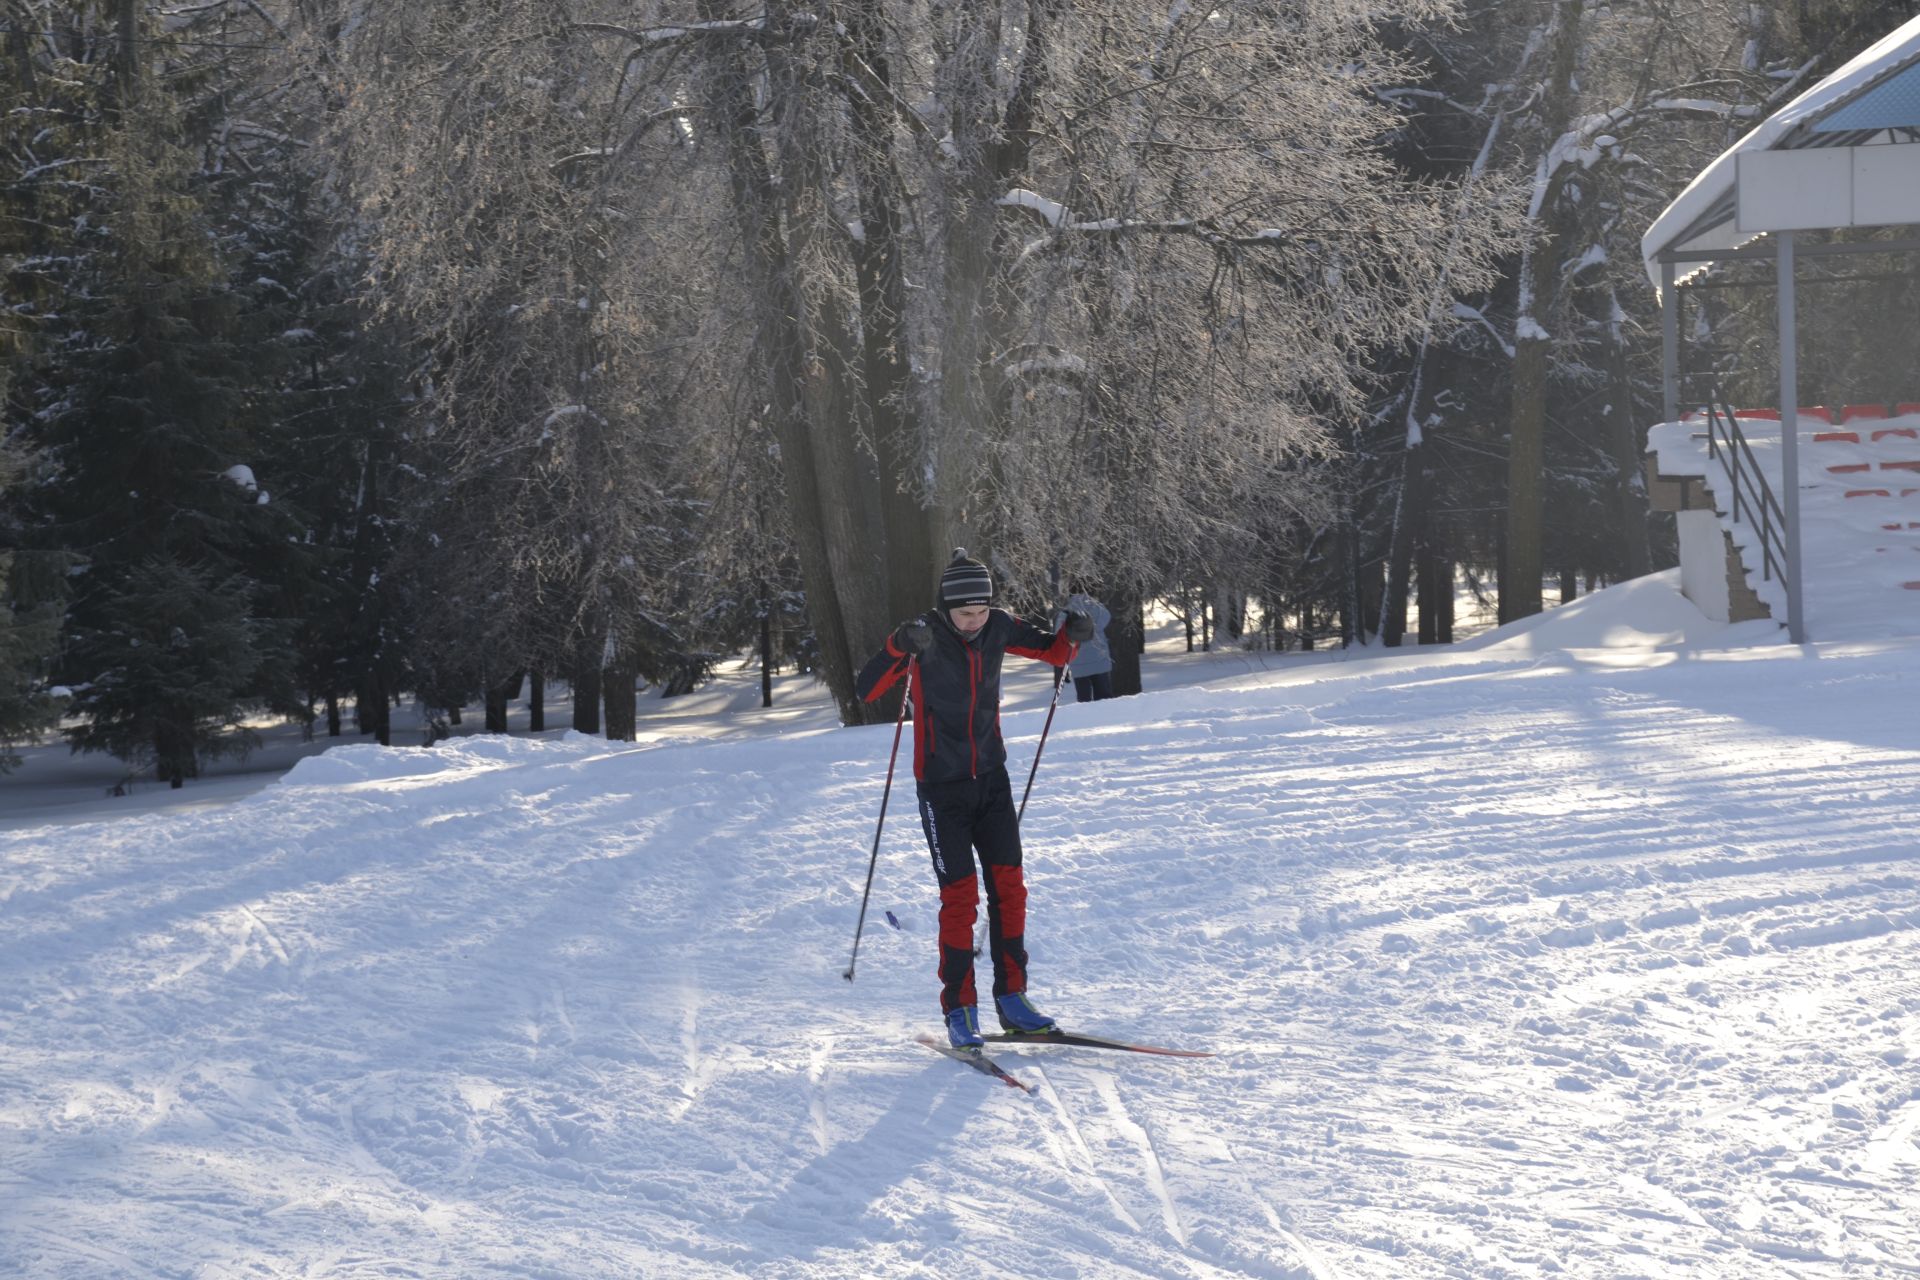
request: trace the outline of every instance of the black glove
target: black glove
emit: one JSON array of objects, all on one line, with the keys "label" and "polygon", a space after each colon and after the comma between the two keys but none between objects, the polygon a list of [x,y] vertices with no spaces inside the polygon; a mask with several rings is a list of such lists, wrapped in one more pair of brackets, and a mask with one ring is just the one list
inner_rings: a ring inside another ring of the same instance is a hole
[{"label": "black glove", "polygon": [[1091,615],[1080,609],[1067,610],[1063,631],[1069,641],[1077,645],[1084,644],[1092,639],[1095,633],[1095,626]]},{"label": "black glove", "polygon": [[906,655],[912,656],[924,653],[933,643],[933,633],[928,623],[922,619],[914,619],[899,626],[890,638],[894,648]]}]

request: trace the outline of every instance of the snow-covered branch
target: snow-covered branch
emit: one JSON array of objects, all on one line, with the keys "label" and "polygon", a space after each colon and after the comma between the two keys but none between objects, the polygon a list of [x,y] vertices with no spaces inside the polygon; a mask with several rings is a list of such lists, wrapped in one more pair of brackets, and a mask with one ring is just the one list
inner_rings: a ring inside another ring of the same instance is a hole
[{"label": "snow-covered branch", "polygon": [[578,167],[596,162],[604,162],[612,158],[616,153],[613,147],[592,147],[559,158],[550,163],[549,170],[554,173],[563,174]]},{"label": "snow-covered branch", "polygon": [[1408,99],[1425,100],[1475,118],[1484,118],[1486,114],[1486,103],[1476,106],[1461,102],[1442,92],[1415,87],[1403,86],[1376,90],[1374,96],[1379,100],[1399,110],[1408,110],[1413,105]]},{"label": "snow-covered branch", "polygon": [[11,185],[16,187],[38,179],[43,174],[73,166],[84,165],[98,166],[110,163],[105,158],[73,157],[48,162],[31,167],[22,171]]},{"label": "snow-covered branch", "polygon": [[1050,228],[1059,229],[1067,215],[1066,206],[1024,188],[1014,188],[998,199],[995,204],[1005,207],[1024,209],[1032,213]]},{"label": "snow-covered branch", "polygon": [[851,42],[843,39],[842,46],[843,63],[853,74],[849,77],[842,77],[843,82],[853,91],[870,101],[884,102],[901,124],[923,139],[932,139],[932,132],[927,122],[895,88],[878,74],[860,54],[851,47]]},{"label": "snow-covered branch", "polygon": [[1055,233],[1062,235],[1100,236],[1141,235],[1189,235],[1218,246],[1247,246],[1276,247],[1291,239],[1291,233],[1279,228],[1267,228],[1249,232],[1231,232],[1222,229],[1210,219],[1182,219],[1160,220],[1110,218],[1091,220],[1073,220],[1064,204],[1022,188],[1014,188],[998,199],[996,205],[1028,211]]},{"label": "snow-covered branch", "polygon": [[1003,375],[1009,380],[1031,377],[1051,376],[1075,382],[1084,378],[1088,371],[1088,362],[1083,358],[1046,343],[1020,345],[1010,350],[1000,363]]},{"label": "snow-covered branch", "polygon": [[1552,144],[1543,162],[1536,191],[1535,213],[1547,187],[1569,163],[1588,169],[1635,128],[1657,118],[1684,117],[1729,120],[1755,120],[1765,113],[1758,103],[1735,103],[1709,98],[1685,96],[1685,90],[1700,87],[1691,85],[1649,94],[1644,101],[1626,104],[1579,119]]},{"label": "snow-covered branch", "polygon": [[811,32],[821,23],[818,15],[802,13],[790,15],[777,25],[767,15],[751,18],[678,24],[636,29],[617,24],[597,22],[579,22],[572,24],[575,30],[591,33],[613,35],[629,40],[636,46],[636,54],[666,45],[701,39],[712,40],[745,39],[754,40],[789,39]]},{"label": "snow-covered branch", "polygon": [[1480,309],[1471,306],[1463,302],[1456,300],[1452,305],[1452,313],[1455,318],[1475,323],[1484,328],[1494,342],[1510,360],[1515,354],[1515,347],[1503,338],[1499,331]]}]

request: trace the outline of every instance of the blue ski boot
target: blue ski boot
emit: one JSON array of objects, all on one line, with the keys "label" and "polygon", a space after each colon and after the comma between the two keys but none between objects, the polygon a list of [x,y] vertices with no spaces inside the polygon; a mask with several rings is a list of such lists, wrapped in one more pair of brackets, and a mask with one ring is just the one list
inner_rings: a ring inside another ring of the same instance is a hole
[{"label": "blue ski boot", "polygon": [[1039,1035],[1057,1033],[1059,1029],[1052,1019],[1040,1013],[1022,992],[998,996],[996,1000],[1001,1028],[1008,1033]]},{"label": "blue ski boot", "polygon": [[946,1024],[950,1045],[954,1048],[964,1050],[977,1050],[983,1048],[984,1042],[980,1031],[976,1005],[956,1006],[946,1014]]}]

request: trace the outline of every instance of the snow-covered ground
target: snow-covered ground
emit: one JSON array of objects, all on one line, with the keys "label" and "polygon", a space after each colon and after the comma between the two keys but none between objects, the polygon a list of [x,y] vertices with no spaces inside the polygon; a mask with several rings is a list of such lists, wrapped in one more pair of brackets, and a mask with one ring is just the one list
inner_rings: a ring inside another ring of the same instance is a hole
[{"label": "snow-covered ground", "polygon": [[[1073,1027],[1217,1051],[1197,1062],[1030,1046],[999,1055],[1035,1092],[1010,1091],[911,1042],[935,1025],[932,882],[923,845],[896,793],[856,982],[842,980],[892,731],[736,719],[718,738],[660,730],[646,743],[470,737],[431,750],[340,745],[227,806],[0,831],[0,1273],[30,1277],[1225,1277],[1832,1277],[1920,1275],[1920,638],[1792,648],[1769,623],[1716,629],[1679,597],[1672,572],[1620,586],[1460,647],[1343,659],[1219,658],[1206,681],[1059,712],[1026,821],[1035,1001]],[[1035,671],[1005,719],[1020,774],[1041,720]]]}]

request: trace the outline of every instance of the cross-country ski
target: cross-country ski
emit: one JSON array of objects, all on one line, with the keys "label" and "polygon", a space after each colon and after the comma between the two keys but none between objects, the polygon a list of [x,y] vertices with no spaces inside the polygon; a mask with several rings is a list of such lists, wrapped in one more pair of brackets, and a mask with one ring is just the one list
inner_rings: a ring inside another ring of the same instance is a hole
[{"label": "cross-country ski", "polygon": [[1207,1058],[1215,1055],[1210,1051],[1177,1048],[1137,1043],[1056,1030],[1049,1032],[999,1032],[985,1033],[982,1038],[988,1042],[1023,1045],[1060,1045],[1103,1049],[1151,1055],[1190,1058]]},{"label": "cross-country ski", "polygon": [[1011,1087],[1031,1092],[1031,1087],[1011,1074],[980,1049],[963,1049],[954,1047],[929,1035],[920,1035],[915,1038],[917,1042],[951,1059],[962,1063]]}]

